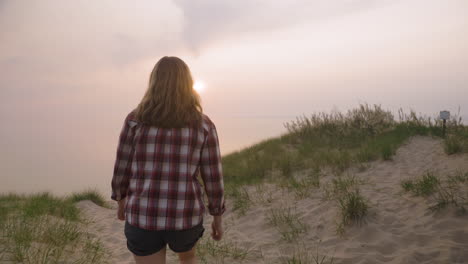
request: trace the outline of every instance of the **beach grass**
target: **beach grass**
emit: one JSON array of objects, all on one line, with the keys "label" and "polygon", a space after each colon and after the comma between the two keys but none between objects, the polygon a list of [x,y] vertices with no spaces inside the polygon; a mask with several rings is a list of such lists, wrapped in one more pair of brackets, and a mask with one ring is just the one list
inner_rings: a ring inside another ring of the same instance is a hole
[{"label": "beach grass", "polygon": [[[335,174],[339,175],[347,169],[360,164],[378,159],[389,160],[395,153],[397,148],[409,138],[416,135],[425,135],[442,136],[442,130],[439,120],[434,120],[429,118],[419,117],[413,112],[406,114],[400,111],[398,122],[394,117],[392,113],[383,109],[377,105],[372,106],[365,104],[344,114],[339,112],[330,113],[317,113],[310,116],[299,117],[295,120],[284,124],[288,132],[282,136],[266,140],[242,150],[223,156],[223,168],[227,184],[235,185],[252,184],[266,179],[270,180],[271,171],[276,170],[282,171],[282,177],[289,178],[293,172],[303,169],[332,169]],[[449,131],[454,127],[461,132],[460,125],[454,121],[448,123]]]},{"label": "beach grass", "polygon": [[85,200],[89,200],[98,205],[102,207],[110,208],[110,206],[105,200],[103,195],[96,189],[94,189],[90,188],[80,192],[75,192],[69,195],[66,199],[71,202],[74,203]]},{"label": "beach grass", "polygon": [[358,178],[353,174],[348,174],[340,176],[334,178],[329,182],[323,186],[323,195],[324,193],[323,200],[335,200],[339,201],[342,196],[354,190],[360,188],[358,187],[366,182],[363,180]]},{"label": "beach grass", "polygon": [[427,173],[418,178],[414,179],[410,179],[404,180],[401,183],[401,184],[403,188],[406,192],[412,192],[414,195],[419,196],[428,196],[434,193],[435,192],[440,181],[438,176],[433,172],[427,172]]},{"label": "beach grass", "polygon": [[283,184],[287,189],[295,194],[296,198],[301,199],[308,198],[306,197],[311,197],[315,190],[320,187],[320,170],[310,170],[305,176],[298,179],[294,178],[294,177],[287,181]]},{"label": "beach grass", "polygon": [[263,184],[256,184],[255,186],[255,190],[252,196],[255,200],[256,201],[263,206],[266,206],[271,204],[272,202],[273,204],[274,199],[273,195],[275,190],[268,188]]},{"label": "beach grass", "polygon": [[305,233],[309,229],[308,225],[303,222],[300,218],[296,211],[293,207],[282,207],[278,208],[270,208],[267,218],[268,224],[276,228],[281,237],[281,239],[287,242],[294,242],[301,235]]},{"label": "beach grass", "polygon": [[347,226],[355,223],[360,225],[363,221],[368,212],[369,206],[370,208],[369,201],[360,193],[360,186],[366,183],[366,182],[352,174],[346,174],[348,175],[339,176],[334,178],[323,187],[323,199],[335,201],[338,207],[339,215],[336,227],[336,233],[340,235],[344,234]]},{"label": "beach grass", "polygon": [[308,190],[316,184],[320,184],[320,179],[298,179],[295,175],[302,171],[325,171],[339,177],[350,168],[356,168],[360,171],[366,170],[368,162],[379,160],[390,161],[396,153],[397,149],[410,138],[417,135],[437,137],[444,141],[445,149],[448,155],[468,151],[468,127],[464,126],[457,115],[447,121],[447,136],[443,138],[442,121],[437,119],[418,115],[413,111],[406,113],[400,109],[397,118],[390,112],[377,105],[362,104],[357,107],[346,112],[316,113],[309,116],[302,116],[284,124],[288,132],[280,136],[265,140],[249,147],[223,156],[223,167],[226,189],[231,190],[226,193],[236,204],[235,208],[245,213],[248,203],[245,195],[234,190],[242,186],[260,184],[267,182],[287,186],[296,193],[297,197],[304,198],[309,194]]},{"label": "beach grass", "polygon": [[465,191],[468,187],[468,172],[463,172],[459,171],[452,175],[448,175],[444,180],[439,182],[437,186],[436,191],[433,196],[434,196],[434,202],[430,205],[428,209],[434,211],[439,211],[443,209],[451,206],[456,209],[457,214],[463,215],[467,213],[468,209],[468,192]]},{"label": "beach grass", "polygon": [[239,215],[245,215],[247,211],[253,204],[253,202],[247,190],[244,186],[241,186],[237,188],[231,188],[226,190],[226,195],[232,198],[233,204],[232,209]]},{"label": "beach grass", "polygon": [[[69,197],[57,197],[48,192],[44,192],[26,195],[10,193],[0,195],[0,261],[7,261],[11,263],[62,263],[66,261],[70,263],[105,263],[106,251],[99,240],[93,236],[82,231],[82,226],[86,224],[86,220],[82,216],[79,210],[74,204],[78,197],[85,197],[90,195],[89,190],[88,193],[76,193],[72,195],[73,199]],[[99,197],[97,191],[94,196]]]},{"label": "beach grass", "polygon": [[250,250],[243,247],[227,238],[226,231],[225,236],[222,241],[214,241],[210,238],[206,236],[203,236],[200,242],[197,243],[196,252],[200,263],[204,264],[219,263],[221,264],[226,263],[242,263],[245,259],[249,257]]},{"label": "beach grass", "polygon": [[415,179],[406,179],[401,182],[402,189],[406,192],[410,192],[416,196],[421,196],[430,199],[429,203],[432,204],[427,208],[432,211],[438,211],[451,206],[455,208],[458,214],[466,214],[468,207],[468,194],[465,189],[468,188],[468,172],[463,172],[459,171],[453,174],[444,176],[439,175],[434,172],[428,172],[421,176]]},{"label": "beach grass", "polygon": [[290,256],[283,256],[280,260],[282,264],[332,264],[336,262],[333,256],[330,256],[322,251],[319,246],[319,244],[317,244],[314,250],[310,249],[304,244],[301,244],[296,246],[293,252]]},{"label": "beach grass", "polygon": [[362,222],[368,211],[369,206],[367,201],[362,195],[359,190],[360,189],[356,189],[352,191],[348,191],[343,195],[338,198],[339,204],[340,205],[341,221],[338,225],[338,233],[343,233],[343,228],[353,222],[359,224]]},{"label": "beach grass", "polygon": [[444,140],[444,149],[446,153],[450,155],[460,153],[468,153],[468,127],[462,124],[461,117],[450,122],[449,122],[447,134]]}]

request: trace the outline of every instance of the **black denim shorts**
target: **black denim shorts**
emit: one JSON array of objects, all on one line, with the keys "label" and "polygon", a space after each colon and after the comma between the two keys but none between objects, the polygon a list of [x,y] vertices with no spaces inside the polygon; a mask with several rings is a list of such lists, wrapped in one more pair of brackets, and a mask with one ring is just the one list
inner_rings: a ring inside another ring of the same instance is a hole
[{"label": "black denim shorts", "polygon": [[147,256],[155,253],[166,247],[167,244],[171,250],[178,253],[185,252],[191,250],[199,239],[203,236],[204,231],[203,222],[189,229],[181,230],[165,230],[159,231],[142,229],[131,225],[125,220],[125,225],[124,232],[127,239],[127,248],[134,254],[138,256]]}]

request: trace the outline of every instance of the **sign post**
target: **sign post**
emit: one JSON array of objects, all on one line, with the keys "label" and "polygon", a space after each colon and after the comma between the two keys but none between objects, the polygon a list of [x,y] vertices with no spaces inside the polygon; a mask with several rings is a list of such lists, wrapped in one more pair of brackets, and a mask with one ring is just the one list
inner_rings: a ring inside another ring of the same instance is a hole
[{"label": "sign post", "polygon": [[440,119],[444,120],[443,121],[443,136],[445,139],[446,129],[446,120],[450,119],[450,113],[451,112],[443,110],[445,111],[440,111]]}]

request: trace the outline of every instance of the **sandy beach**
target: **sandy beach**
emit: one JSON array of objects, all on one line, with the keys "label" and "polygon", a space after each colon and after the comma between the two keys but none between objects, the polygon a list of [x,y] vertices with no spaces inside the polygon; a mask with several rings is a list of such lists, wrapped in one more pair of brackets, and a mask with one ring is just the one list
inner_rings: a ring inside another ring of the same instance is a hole
[{"label": "sandy beach", "polygon": [[[403,192],[400,182],[405,179],[416,178],[429,171],[443,175],[449,175],[458,171],[468,171],[468,154],[445,155],[441,139],[418,136],[412,138],[398,150],[392,161],[378,161],[369,163],[367,169],[360,172],[356,168],[348,171],[361,181],[360,188],[364,197],[369,200],[369,212],[362,224],[349,227],[341,236],[335,232],[338,212],[334,201],[324,199],[323,189],[311,189],[311,194],[306,198],[300,199],[287,190],[276,185],[268,184],[258,187],[246,187],[254,204],[242,215],[231,211],[232,203],[228,200],[224,223],[226,231],[225,236],[217,245],[222,248],[239,249],[241,257],[230,254],[219,254],[215,256],[204,256],[204,262],[209,263],[281,263],[284,258],[298,252],[305,252],[334,258],[334,263],[348,264],[401,263],[409,264],[432,263],[468,263],[468,215],[457,215],[454,209],[449,207],[433,213],[427,209],[432,203],[431,198],[419,197]],[[77,205],[91,221],[88,231],[100,238],[111,255],[110,263],[134,263],[131,254],[126,247],[126,241],[123,232],[124,222],[116,219],[116,210],[100,207],[89,201],[81,201]],[[292,208],[302,222],[307,226],[307,230],[292,243],[284,241],[276,229],[268,224],[268,214],[275,208]],[[205,232],[201,245],[209,243],[210,226],[211,216],[205,216]],[[168,263],[177,263],[177,257],[172,253],[168,253]],[[323,175],[323,182],[333,176]],[[466,184],[463,191],[468,192]]]}]

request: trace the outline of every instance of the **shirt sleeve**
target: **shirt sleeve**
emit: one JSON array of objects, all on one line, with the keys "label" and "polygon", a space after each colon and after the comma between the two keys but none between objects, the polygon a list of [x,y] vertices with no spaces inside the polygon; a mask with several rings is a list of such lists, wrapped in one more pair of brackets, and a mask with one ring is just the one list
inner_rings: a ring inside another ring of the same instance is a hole
[{"label": "shirt sleeve", "polygon": [[224,195],[224,188],[222,167],[218,136],[217,135],[216,129],[213,125],[206,137],[204,145],[201,152],[200,168],[201,176],[204,183],[209,205],[208,206],[210,215],[221,215],[225,212]]},{"label": "shirt sleeve", "polygon": [[113,177],[111,182],[112,190],[111,199],[117,201],[125,198],[127,194],[127,191],[131,174],[132,149],[133,139],[134,133],[129,124],[127,117],[121,130],[119,138],[118,145],[116,153],[116,158],[114,168]]}]

